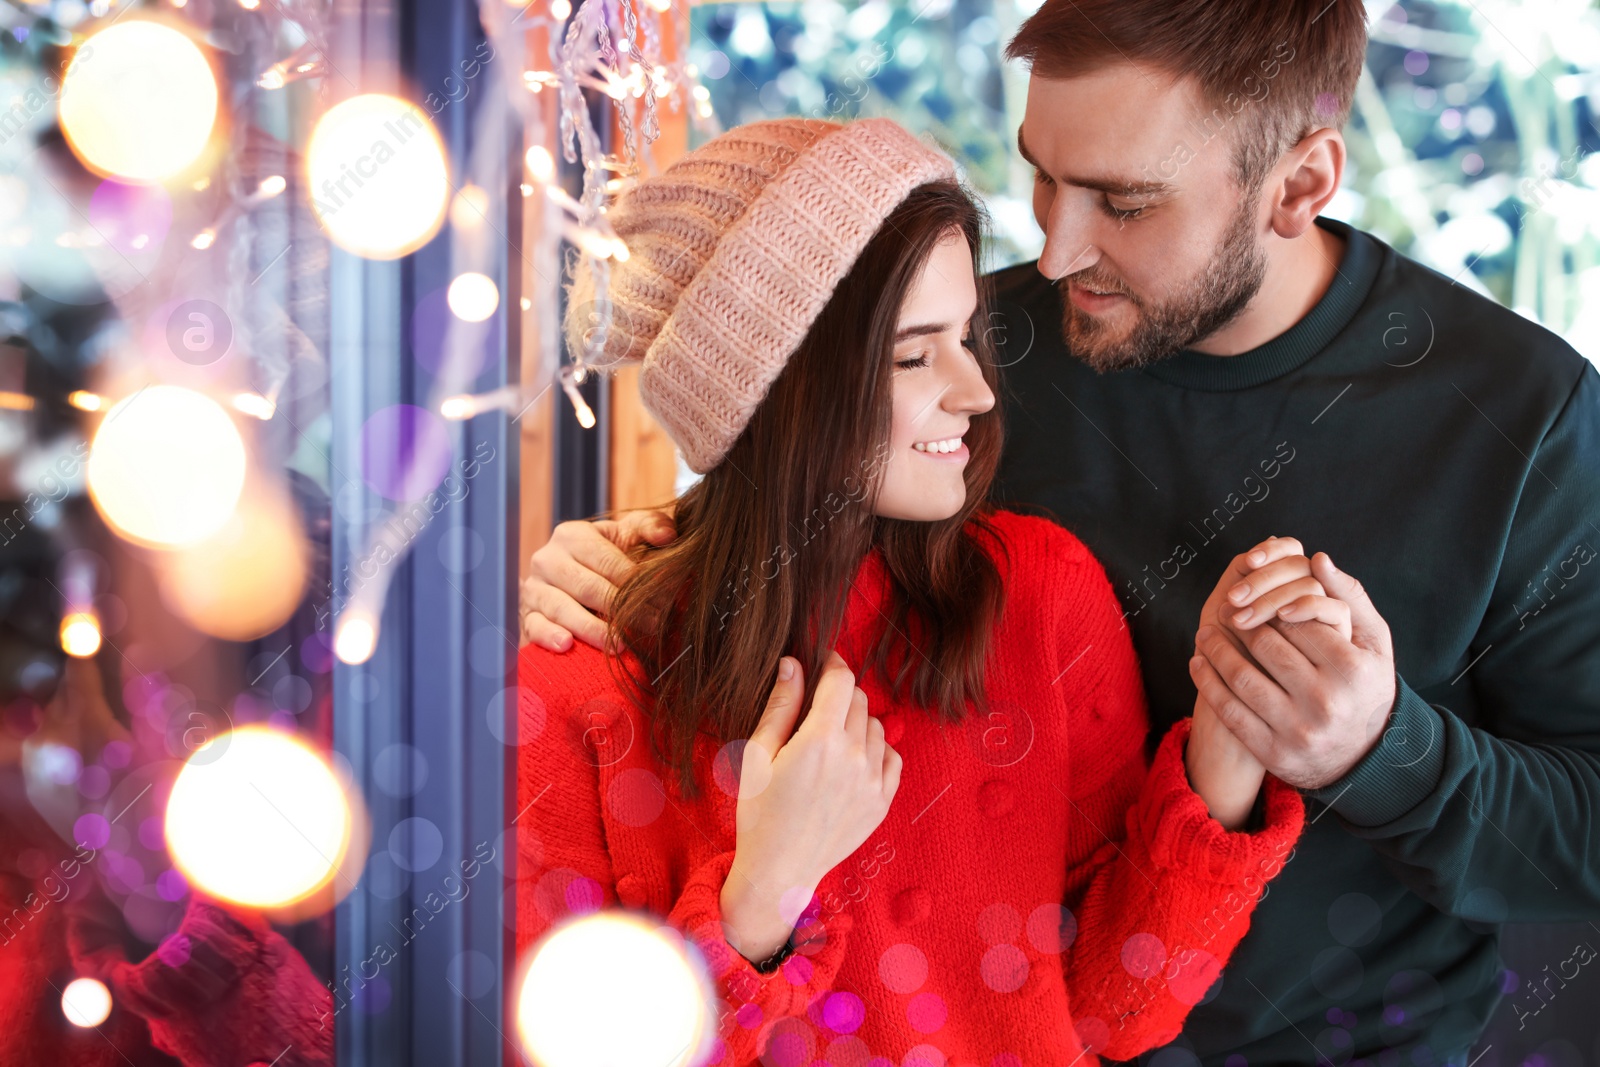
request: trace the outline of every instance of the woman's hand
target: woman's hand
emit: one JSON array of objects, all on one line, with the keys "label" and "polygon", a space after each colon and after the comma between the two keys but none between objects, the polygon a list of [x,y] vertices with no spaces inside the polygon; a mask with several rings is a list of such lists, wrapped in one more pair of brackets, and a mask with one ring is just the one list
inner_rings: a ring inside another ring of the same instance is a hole
[{"label": "woman's hand", "polygon": [[762,959],[782,946],[817,885],[828,871],[849,857],[881,823],[899,786],[902,758],[887,744],[881,722],[869,715],[866,697],[842,657],[833,651],[824,665],[807,715],[796,729],[805,687],[798,662],[787,656],[780,660],[778,677],[761,720],[744,749],[737,812],[736,856],[722,895],[724,918],[730,927],[730,942],[748,959]]},{"label": "woman's hand", "polygon": [[1190,785],[1206,804],[1208,812],[1229,831],[1245,828],[1265,776],[1265,768],[1222,721],[1203,697],[1197,696],[1185,757]]}]

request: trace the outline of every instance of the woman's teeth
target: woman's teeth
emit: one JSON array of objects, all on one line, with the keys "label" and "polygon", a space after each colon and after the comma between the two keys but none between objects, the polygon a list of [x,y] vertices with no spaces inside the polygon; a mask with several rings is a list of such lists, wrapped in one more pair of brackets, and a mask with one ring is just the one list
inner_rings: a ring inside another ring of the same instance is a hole
[{"label": "woman's teeth", "polygon": [[934,453],[945,453],[957,451],[962,447],[962,437],[953,438],[927,442],[915,442],[912,447],[918,451]]}]

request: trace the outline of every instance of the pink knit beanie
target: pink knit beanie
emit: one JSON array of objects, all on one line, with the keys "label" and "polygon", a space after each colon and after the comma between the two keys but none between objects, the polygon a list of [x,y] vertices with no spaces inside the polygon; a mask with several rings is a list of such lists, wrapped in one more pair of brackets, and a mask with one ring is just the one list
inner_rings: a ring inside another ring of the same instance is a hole
[{"label": "pink knit beanie", "polygon": [[[642,360],[639,382],[643,403],[679,446],[692,470],[703,474],[714,467],[730,449],[829,299],[887,216],[920,184],[955,177],[954,161],[890,120],[878,118],[842,124],[804,118],[763,121],[734,128],[684,156],[659,176],[644,179],[609,210],[606,219],[628,248],[628,259],[610,262],[607,290],[613,311],[599,355],[587,359],[598,370]],[[570,348],[582,353],[590,325],[594,280],[584,260],[573,280],[565,329]]]}]

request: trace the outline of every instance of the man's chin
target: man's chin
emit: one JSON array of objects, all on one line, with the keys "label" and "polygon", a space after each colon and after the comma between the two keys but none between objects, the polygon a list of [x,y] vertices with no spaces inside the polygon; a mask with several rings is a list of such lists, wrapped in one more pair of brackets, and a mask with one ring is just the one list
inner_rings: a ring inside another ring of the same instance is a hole
[{"label": "man's chin", "polygon": [[[1125,315],[1121,309],[1106,317],[1093,317],[1069,304],[1062,319],[1063,338],[1072,356],[1096,371],[1103,373],[1128,369],[1156,362],[1160,357],[1151,353],[1147,347],[1138,343],[1137,314]],[[1112,319],[1119,321],[1113,326]]]}]

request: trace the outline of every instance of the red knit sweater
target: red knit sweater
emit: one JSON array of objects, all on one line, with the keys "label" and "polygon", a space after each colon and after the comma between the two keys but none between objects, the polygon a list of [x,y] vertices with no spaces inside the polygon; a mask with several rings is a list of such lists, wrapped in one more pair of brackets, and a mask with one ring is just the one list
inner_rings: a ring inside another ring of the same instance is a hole
[{"label": "red knit sweater", "polygon": [[1112,588],[1099,563],[1071,533],[1041,518],[994,513],[1005,553],[985,539],[1005,581],[1006,604],[987,667],[988,715],[942,729],[932,715],[894,701],[880,678],[858,673],[882,623],[887,573],[875,551],[857,573],[839,648],[903,762],[901,783],[888,815],[862,846],[822,880],[796,935],[800,950],[772,975],[761,976],[722,934],[719,896],[734,855],[736,802],[714,740],[702,734],[694,759],[700,798],[686,802],[670,772],[653,759],[645,722],[614,685],[601,652],[580,644],[564,655],[523,648],[516,934],[519,954],[570,914],[617,907],[648,911],[688,937],[707,962],[723,1011],[711,1064],[831,1064],[1014,1067],[1098,1063],[1096,1052],[1120,1060],[1174,1038],[1243,935],[1264,884],[1283,867],[1303,825],[1299,793],[1268,775],[1263,829],[1254,833],[1224,831],[1189,786],[1182,758],[1189,720],[1178,722],[1145,766],[1146,709],[1136,658]]}]

